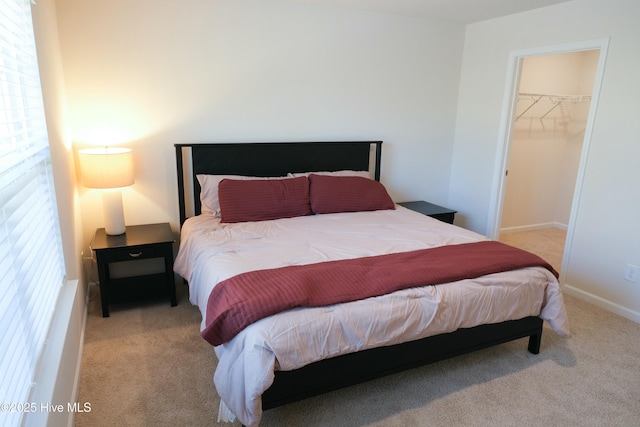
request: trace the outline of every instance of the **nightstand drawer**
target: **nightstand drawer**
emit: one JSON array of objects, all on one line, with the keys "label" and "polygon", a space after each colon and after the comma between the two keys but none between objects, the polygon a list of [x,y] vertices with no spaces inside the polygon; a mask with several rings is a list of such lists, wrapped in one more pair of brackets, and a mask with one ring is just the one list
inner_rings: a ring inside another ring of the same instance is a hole
[{"label": "nightstand drawer", "polygon": [[157,246],[151,246],[149,247],[133,247],[117,249],[111,249],[106,252],[107,263],[108,262],[129,261],[145,259],[151,258],[162,257],[163,253],[159,251]]}]

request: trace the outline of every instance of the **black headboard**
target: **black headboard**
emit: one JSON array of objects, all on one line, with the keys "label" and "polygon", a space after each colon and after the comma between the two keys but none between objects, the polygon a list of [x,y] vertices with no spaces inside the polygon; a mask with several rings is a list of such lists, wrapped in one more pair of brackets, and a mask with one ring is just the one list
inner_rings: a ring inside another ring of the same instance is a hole
[{"label": "black headboard", "polygon": [[[341,142],[231,143],[201,144],[175,144],[179,196],[180,224],[187,218],[187,201],[193,202],[194,216],[200,213],[200,187],[196,178],[196,174],[258,176],[262,177],[273,176],[285,176],[289,173],[320,171],[359,170],[372,170],[374,179],[380,180],[381,141]],[[187,186],[192,187],[192,192]],[[373,166],[371,161],[373,156]]]}]

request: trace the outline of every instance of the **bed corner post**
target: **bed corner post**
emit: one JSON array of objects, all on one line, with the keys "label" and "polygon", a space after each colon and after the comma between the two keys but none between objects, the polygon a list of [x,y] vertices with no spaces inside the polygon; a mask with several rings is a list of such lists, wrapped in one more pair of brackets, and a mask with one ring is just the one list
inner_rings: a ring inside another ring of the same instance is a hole
[{"label": "bed corner post", "polygon": [[539,354],[540,350],[541,342],[541,334],[534,334],[536,335],[531,335],[529,338],[528,351],[533,354]]},{"label": "bed corner post", "polygon": [[185,188],[184,185],[184,172],[183,165],[182,144],[176,144],[174,145],[176,152],[176,162],[177,172],[179,204],[180,226],[181,227],[186,219],[186,209],[184,193]]},{"label": "bed corner post", "polygon": [[376,141],[375,143],[374,141],[375,147],[375,167],[374,178],[376,181],[380,181],[380,177],[381,157],[381,147],[382,141]]},{"label": "bed corner post", "polygon": [[539,354],[540,350],[542,336],[543,328],[543,322],[541,318],[537,318],[538,324],[539,325],[531,335],[529,335],[528,351],[533,354]]}]

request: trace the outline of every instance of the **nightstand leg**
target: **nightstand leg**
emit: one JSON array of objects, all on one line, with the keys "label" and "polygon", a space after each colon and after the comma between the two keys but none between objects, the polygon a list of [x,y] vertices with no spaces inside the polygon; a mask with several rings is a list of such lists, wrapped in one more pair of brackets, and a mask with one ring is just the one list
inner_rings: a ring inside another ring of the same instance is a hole
[{"label": "nightstand leg", "polygon": [[177,302],[175,286],[175,278],[173,270],[173,251],[172,246],[173,245],[169,244],[165,254],[165,265],[166,281],[170,298],[170,302],[172,307],[177,306]]},{"label": "nightstand leg", "polygon": [[100,286],[101,300],[103,317],[109,317],[108,300],[107,292],[105,287],[101,285]]},{"label": "nightstand leg", "polygon": [[103,317],[109,317],[108,300],[108,285],[109,279],[108,268],[108,264],[103,261],[100,256],[97,256],[99,283],[101,300],[102,310]]}]

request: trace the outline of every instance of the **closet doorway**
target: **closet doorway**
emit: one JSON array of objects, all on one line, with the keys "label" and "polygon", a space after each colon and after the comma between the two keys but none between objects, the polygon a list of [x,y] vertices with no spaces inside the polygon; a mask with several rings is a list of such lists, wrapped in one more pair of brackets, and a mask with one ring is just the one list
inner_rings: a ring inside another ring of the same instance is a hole
[{"label": "closet doorway", "polygon": [[503,182],[504,191],[497,237],[501,241],[536,253],[552,264],[556,270],[561,271],[576,189],[595,82],[599,66],[600,49],[595,49],[548,55],[538,55],[521,58],[519,75],[508,144],[508,154]]}]

